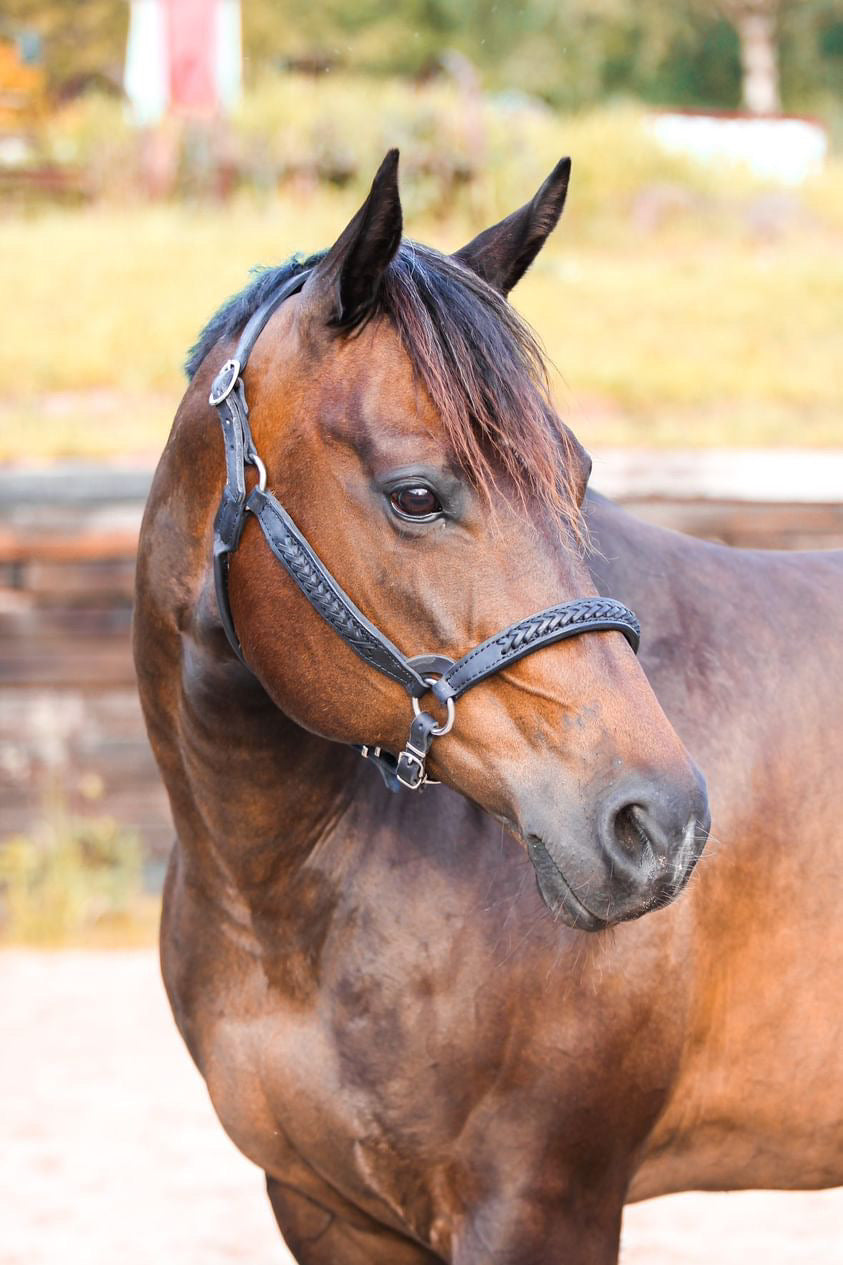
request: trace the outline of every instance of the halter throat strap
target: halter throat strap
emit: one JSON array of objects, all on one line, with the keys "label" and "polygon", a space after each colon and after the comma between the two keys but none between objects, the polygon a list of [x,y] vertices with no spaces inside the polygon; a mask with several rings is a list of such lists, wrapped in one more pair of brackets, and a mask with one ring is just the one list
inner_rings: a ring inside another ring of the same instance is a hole
[{"label": "halter throat strap", "polygon": [[[553,606],[512,625],[455,661],[440,655],[407,656],[361,612],[308,543],[278,499],[266,488],[267,473],[253,442],[242,375],[258,337],[277,308],[303,287],[311,271],[306,269],[292,277],[253,314],[243,330],[233,357],[222,366],[213,383],[208,403],[216,408],[223,435],[227,479],[214,523],[213,566],[218,609],[223,630],[237,658],[248,667],[234,624],[228,590],[229,559],[239,546],[247,512],[255,517],[271,550],[315,610],[365,663],[402,686],[412,700],[415,714],[405,748],[397,757],[375,746],[359,746],[362,755],[376,764],[389,790],[418,789],[430,782],[424,766],[434,738],[448,732],[454,723],[455,703],[467,690],[534,651],[587,631],[620,631],[637,653],[641,630],[636,616],[623,604],[610,598],[586,597]],[[441,725],[417,703],[429,691],[447,708],[447,720]],[[248,494],[244,469],[250,465],[258,471],[258,483]]]}]

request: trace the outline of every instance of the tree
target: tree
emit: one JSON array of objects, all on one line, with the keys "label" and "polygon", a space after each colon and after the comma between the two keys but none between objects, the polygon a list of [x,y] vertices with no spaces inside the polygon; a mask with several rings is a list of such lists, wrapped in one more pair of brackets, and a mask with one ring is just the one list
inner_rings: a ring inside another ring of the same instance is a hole
[{"label": "tree", "polygon": [[729,21],[733,23],[740,41],[742,73],[742,98],[745,109],[751,113],[761,115],[778,113],[781,109],[779,61],[779,20],[784,0],[719,0],[719,6]]}]

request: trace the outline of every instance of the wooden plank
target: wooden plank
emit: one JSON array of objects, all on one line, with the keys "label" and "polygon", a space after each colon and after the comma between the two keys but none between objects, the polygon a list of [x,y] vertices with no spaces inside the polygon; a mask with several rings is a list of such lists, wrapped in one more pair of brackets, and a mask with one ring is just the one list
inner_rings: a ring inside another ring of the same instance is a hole
[{"label": "wooden plank", "polygon": [[0,470],[0,506],[3,512],[14,506],[59,506],[63,507],[126,504],[133,503],[142,507],[148,495],[153,475],[152,468],[146,465],[119,465],[108,462],[89,462],[76,460],[51,462],[40,466],[10,467]]},{"label": "wooden plank", "polygon": [[0,527],[0,564],[12,564],[24,561],[66,562],[110,560],[133,560],[136,556],[138,535],[137,530],[125,530],[121,532],[81,531],[77,533],[67,532],[40,535],[20,529],[12,529]]},{"label": "wooden plank", "polygon": [[100,638],[81,638],[72,645],[40,644],[36,641],[0,645],[0,684],[5,689],[51,688],[75,686],[85,690],[99,691],[133,683],[135,678],[129,635],[107,640]]},{"label": "wooden plank", "polygon": [[105,596],[112,595],[116,598],[133,593],[135,564],[132,558],[98,558],[79,560],[68,559],[60,561],[30,558],[22,564],[18,585],[33,594],[64,598],[95,595],[101,602]]},{"label": "wooden plank", "polygon": [[817,505],[748,504],[743,502],[674,501],[654,498],[646,500],[628,500],[625,505],[629,510],[647,521],[703,538],[743,547],[792,548],[834,548],[843,546],[843,504]]},{"label": "wooden plank", "polygon": [[59,651],[69,638],[88,638],[128,637],[131,625],[131,604],[128,599],[118,603],[102,604],[101,596],[96,604],[68,606],[64,604],[53,606],[51,601],[35,601],[31,595],[24,595],[26,602],[4,604],[0,593],[0,644],[36,638],[45,644],[53,645]]}]

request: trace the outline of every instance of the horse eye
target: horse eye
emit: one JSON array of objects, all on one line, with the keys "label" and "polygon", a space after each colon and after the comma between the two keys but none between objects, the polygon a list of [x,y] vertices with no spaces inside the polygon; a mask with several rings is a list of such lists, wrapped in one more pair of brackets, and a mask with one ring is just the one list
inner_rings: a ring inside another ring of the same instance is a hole
[{"label": "horse eye", "polygon": [[390,499],[392,506],[400,516],[410,519],[421,519],[434,517],[442,512],[442,507],[435,493],[428,487],[420,485],[406,487],[398,489],[392,493]]}]

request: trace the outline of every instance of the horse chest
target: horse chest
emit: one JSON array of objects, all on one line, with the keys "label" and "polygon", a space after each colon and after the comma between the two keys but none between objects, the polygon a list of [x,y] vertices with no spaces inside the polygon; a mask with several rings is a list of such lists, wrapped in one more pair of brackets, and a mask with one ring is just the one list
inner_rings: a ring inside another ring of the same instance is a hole
[{"label": "horse chest", "polygon": [[202,999],[195,1017],[201,1034],[197,1057],[215,1107],[229,1133],[255,1161],[267,1166],[283,1135],[307,1148],[320,1139],[374,1137],[387,1119],[392,1133],[414,1132],[418,1145],[421,1121],[426,1142],[439,1142],[458,1132],[463,1117],[486,1084],[483,1063],[496,1064],[500,1057],[498,1043],[490,1039],[486,1058],[471,1046],[474,1028],[434,995],[435,987],[425,973],[411,972],[401,976],[344,970],[330,985],[304,1002],[268,986],[262,971],[255,967],[245,988],[240,973],[222,1002]]},{"label": "horse chest", "polygon": [[249,1014],[228,1013],[207,1026],[202,1043],[201,1066],[215,1110],[227,1132],[242,1151],[267,1172],[285,1173],[301,1158],[311,1162],[312,1143],[324,1134],[337,1138],[348,1132],[351,1126],[343,1100],[337,1091],[333,1054],[317,1016],[313,1011],[276,1006],[271,1009],[257,1009]]},{"label": "horse chest", "polygon": [[[362,1207],[374,1200],[422,1224],[442,1199],[433,1192],[450,1187],[451,1174],[472,1170],[499,1134],[501,1148],[516,1129],[520,1154],[545,1155],[549,1138],[564,1136],[587,1103],[595,1119],[616,1113],[617,1103],[601,1082],[600,1061],[595,1059],[595,995],[587,972],[569,976],[567,988],[554,973],[516,955],[493,971],[484,956],[488,942],[481,938],[441,934],[428,943],[411,937],[394,942],[391,954],[380,952],[380,930],[343,943],[342,955],[323,955],[319,985],[306,1000],[283,989],[283,964],[267,967],[258,957],[240,958],[214,975],[225,980],[216,997],[207,985],[193,991],[198,1048],[194,1051],[221,1122],[240,1149],[266,1171],[307,1191],[318,1173]],[[639,1068],[634,1083],[647,1078]]]},{"label": "horse chest", "polygon": [[343,1000],[333,1005],[321,994],[307,1005],[290,1001],[268,987],[263,972],[255,966],[245,981],[241,972],[214,1005],[203,1004],[193,1023],[199,1034],[194,1051],[220,1121],[236,1145],[259,1167],[302,1193],[324,1200],[324,1181],[344,1199],[382,1219],[392,1217],[396,1226],[412,1225],[419,1237],[431,1232],[446,1182],[441,1161],[430,1157],[446,1138],[453,1140],[476,1098],[477,1084],[469,1077],[454,1085],[459,1056],[448,1036],[408,1031],[383,982],[337,982]]}]

